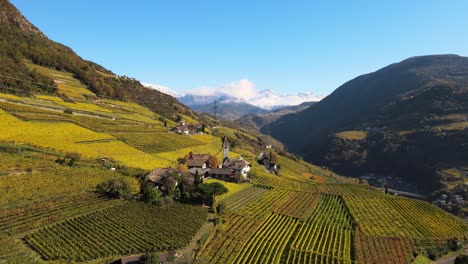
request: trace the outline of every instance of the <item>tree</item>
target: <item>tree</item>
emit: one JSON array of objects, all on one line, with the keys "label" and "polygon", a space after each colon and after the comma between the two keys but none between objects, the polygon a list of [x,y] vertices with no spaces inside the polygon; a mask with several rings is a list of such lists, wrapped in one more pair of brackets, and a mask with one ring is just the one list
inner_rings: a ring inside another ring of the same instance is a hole
[{"label": "tree", "polygon": [[144,264],[159,264],[160,262],[159,256],[155,253],[151,252],[152,253],[148,252],[147,253],[141,256],[140,261]]},{"label": "tree", "polygon": [[167,195],[172,196],[177,185],[178,180],[176,179],[181,177],[178,176],[180,175],[175,175],[177,174],[173,173],[167,177],[162,178],[163,184],[167,191]]},{"label": "tree", "polygon": [[97,185],[96,190],[100,193],[109,197],[114,198],[119,198],[128,199],[132,197],[132,193],[131,189],[129,185],[125,180],[121,179],[112,179],[107,181],[106,181]]},{"label": "tree", "polygon": [[468,255],[460,255],[458,256],[457,256],[454,262],[454,264],[467,264],[468,262]]},{"label": "tree", "polygon": [[219,166],[219,162],[216,156],[214,156],[210,155],[207,161],[208,163],[208,167],[213,168],[217,168]]},{"label": "tree", "polygon": [[161,201],[162,196],[160,192],[160,191],[154,189],[148,182],[144,181],[142,181],[141,184],[141,200],[146,203],[151,204],[159,204]]},{"label": "tree", "polygon": [[209,197],[211,198],[213,203],[215,202],[215,196],[217,196],[228,192],[228,189],[222,184],[218,182],[214,182],[212,183],[203,183],[199,185],[198,184],[198,188],[201,193],[204,197]]},{"label": "tree", "polygon": [[279,159],[277,154],[273,151],[270,151],[270,163],[274,164],[278,164]]},{"label": "tree", "polygon": [[194,185],[197,186],[202,183],[203,183],[202,177],[199,174],[198,170],[196,170],[194,176]]}]

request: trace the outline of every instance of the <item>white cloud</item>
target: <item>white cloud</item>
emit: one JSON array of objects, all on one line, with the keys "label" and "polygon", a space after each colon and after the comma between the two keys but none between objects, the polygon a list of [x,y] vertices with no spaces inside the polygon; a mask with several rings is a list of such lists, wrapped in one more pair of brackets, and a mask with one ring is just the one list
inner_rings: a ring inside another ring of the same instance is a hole
[{"label": "white cloud", "polygon": [[216,87],[203,87],[197,88],[186,93],[190,95],[201,96],[227,96],[239,99],[249,100],[257,95],[257,91],[255,89],[255,84],[247,79],[241,79],[241,80],[229,83]]},{"label": "white cloud", "polygon": [[270,90],[257,91],[253,82],[247,79],[240,79],[242,80],[235,81],[214,87],[210,87],[206,86],[197,88],[184,93],[179,93],[167,87],[157,84],[141,83],[147,87],[152,88],[175,97],[181,97],[185,95],[189,95],[203,97],[228,97],[237,101],[243,101],[265,109],[271,109],[277,106],[283,106],[298,105],[304,102],[315,101],[319,101],[326,96],[310,93],[282,94],[277,94]]},{"label": "white cloud", "polygon": [[247,79],[241,79],[241,80],[232,82],[215,87],[203,87],[197,88],[186,93],[186,95],[201,96],[214,96],[218,97],[223,96],[227,96],[239,100],[245,101],[253,105],[267,109],[270,109],[276,106],[281,106],[298,105],[304,102],[311,101],[320,101],[325,96],[318,95],[311,93],[283,94],[277,94],[270,90],[256,91],[254,83]]},{"label": "white cloud", "polygon": [[270,109],[276,106],[283,106],[298,105],[304,102],[315,101],[319,101],[325,96],[321,96],[311,93],[289,94],[282,94],[278,95],[271,91],[267,90],[266,94],[260,93],[260,96],[254,98],[249,101],[250,104],[267,109]]}]

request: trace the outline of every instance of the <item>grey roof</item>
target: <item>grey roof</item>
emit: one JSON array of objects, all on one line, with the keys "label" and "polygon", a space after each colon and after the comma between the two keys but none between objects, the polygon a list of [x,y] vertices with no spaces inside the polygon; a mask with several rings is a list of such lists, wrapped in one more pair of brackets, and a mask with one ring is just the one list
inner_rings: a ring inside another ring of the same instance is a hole
[{"label": "grey roof", "polygon": [[231,175],[233,173],[231,169],[225,168],[212,168],[209,173],[211,175]]},{"label": "grey roof", "polygon": [[224,162],[223,167],[228,168],[240,170],[238,169],[242,169],[247,166],[250,166],[250,163],[246,161],[245,161],[241,156],[234,159],[229,159]]},{"label": "grey roof", "polygon": [[153,182],[159,182],[162,178],[163,177],[168,175],[171,173],[176,171],[175,169],[171,168],[155,168],[147,175],[147,179]]},{"label": "grey roof", "polygon": [[187,160],[186,161],[186,165],[189,167],[203,167],[204,163],[205,165],[206,160],[202,159],[189,159]]},{"label": "grey roof", "polygon": [[205,174],[205,173],[210,171],[210,169],[209,168],[205,169],[197,168],[192,168],[187,171],[194,175],[196,172],[197,170],[198,172],[198,174],[201,175]]}]

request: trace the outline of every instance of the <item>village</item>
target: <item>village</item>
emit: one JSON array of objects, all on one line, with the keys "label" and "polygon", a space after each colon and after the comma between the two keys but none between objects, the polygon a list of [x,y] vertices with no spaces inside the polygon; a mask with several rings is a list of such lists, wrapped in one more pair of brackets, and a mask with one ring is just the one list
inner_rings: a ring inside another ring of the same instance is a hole
[{"label": "village", "polygon": [[[209,153],[195,153],[191,151],[184,156],[178,159],[176,168],[171,167],[161,168],[154,168],[145,178],[152,188],[159,191],[161,195],[177,198],[181,197],[188,198],[198,184],[202,183],[206,179],[215,179],[227,182],[237,183],[250,182],[252,174],[251,172],[252,164],[246,160],[240,155],[236,157],[230,157],[230,144],[227,137],[223,136],[221,141],[219,153],[222,151],[222,159],[220,162],[216,156],[218,153],[213,154]],[[183,121],[179,121],[177,125],[169,131],[186,136],[202,134],[205,132],[205,125],[188,125]],[[273,155],[271,151],[265,151],[260,153],[257,159],[258,164],[262,165],[267,172],[274,174],[278,173],[278,166],[275,159],[270,157]],[[271,146],[266,146],[266,148],[271,148]]]}]

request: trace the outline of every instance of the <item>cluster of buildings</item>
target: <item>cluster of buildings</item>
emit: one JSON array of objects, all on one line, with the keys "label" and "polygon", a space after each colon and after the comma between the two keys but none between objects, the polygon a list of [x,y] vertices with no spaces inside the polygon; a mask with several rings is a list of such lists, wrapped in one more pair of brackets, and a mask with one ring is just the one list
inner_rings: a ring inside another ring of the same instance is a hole
[{"label": "cluster of buildings", "polygon": [[175,127],[171,129],[172,132],[183,135],[190,135],[203,134],[204,132],[204,125],[187,125],[184,121],[180,121]]},{"label": "cluster of buildings", "polygon": [[271,151],[269,152],[261,152],[259,156],[257,158],[257,162],[265,167],[265,169],[271,172],[276,173],[278,169],[278,164],[277,166],[276,162],[272,156],[273,155]]},{"label": "cluster of buildings", "polygon": [[245,160],[241,156],[234,158],[229,158],[229,142],[225,136],[222,143],[223,158],[221,163],[219,165],[216,158],[209,154],[197,154],[190,152],[185,160],[185,164],[189,170],[183,172],[173,168],[154,168],[147,176],[147,180],[152,183],[155,188],[165,188],[161,181],[174,173],[178,174],[182,178],[193,178],[197,175],[201,177],[202,181],[205,178],[214,178],[226,181],[232,181],[247,180],[250,176],[251,168],[251,164]]},{"label": "cluster of buildings", "polygon": [[456,204],[460,205],[464,205],[466,203],[465,202],[464,198],[460,195],[458,195],[456,194],[449,197],[447,194],[442,194],[435,200],[431,203],[439,207],[444,208],[450,205]]}]

